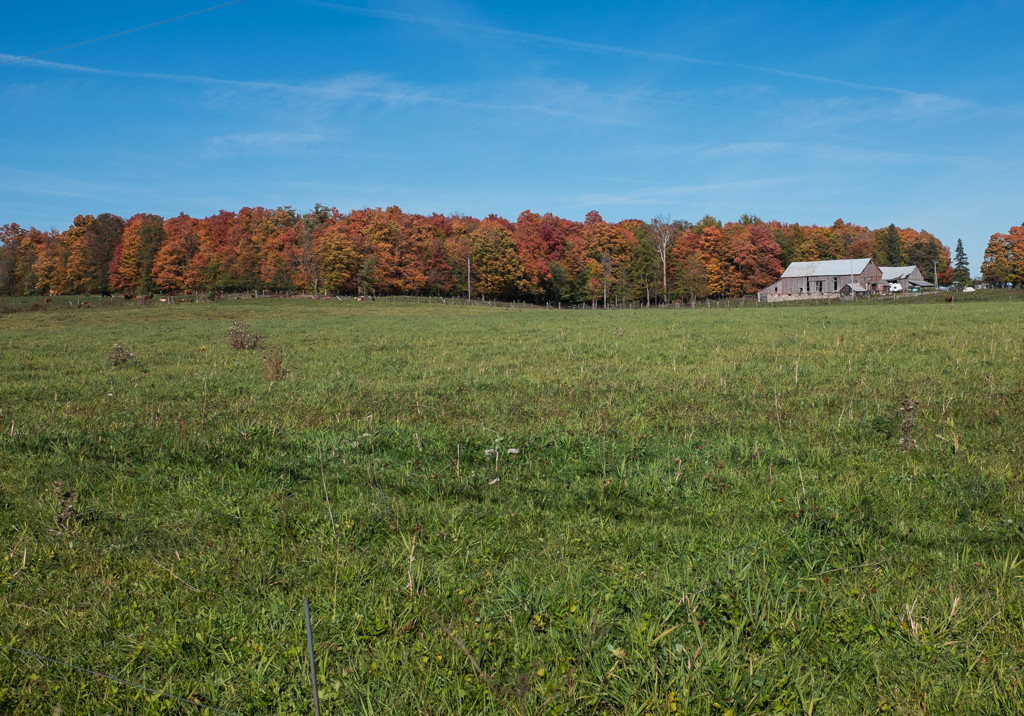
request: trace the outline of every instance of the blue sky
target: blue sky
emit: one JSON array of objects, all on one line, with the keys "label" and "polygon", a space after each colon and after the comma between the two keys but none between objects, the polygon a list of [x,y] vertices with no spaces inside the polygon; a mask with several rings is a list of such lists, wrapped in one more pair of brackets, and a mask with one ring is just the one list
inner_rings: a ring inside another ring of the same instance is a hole
[{"label": "blue sky", "polygon": [[891,223],[930,231],[951,247],[962,237],[975,274],[989,236],[1024,221],[1024,4],[1017,0],[964,2],[647,2],[542,2],[396,1],[347,4],[313,0],[247,0],[165,24],[22,61],[11,60],[210,8],[217,0],[38,2],[0,6],[0,222],[64,229],[78,213],[208,214],[253,205],[311,208],[317,202],[342,209],[396,205],[409,212],[515,216],[525,209],[579,219],[594,208],[608,220],[661,216],[694,221],[708,213],[727,221],[746,213],[789,222],[831,224],[836,218],[877,228]]}]

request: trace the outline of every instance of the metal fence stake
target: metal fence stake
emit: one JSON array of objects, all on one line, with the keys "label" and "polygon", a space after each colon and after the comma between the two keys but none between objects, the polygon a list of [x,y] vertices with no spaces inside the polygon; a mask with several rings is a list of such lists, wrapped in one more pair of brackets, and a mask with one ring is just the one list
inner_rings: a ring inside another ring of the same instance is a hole
[{"label": "metal fence stake", "polygon": [[320,716],[316,671],[312,632],[310,617],[310,609],[308,599],[304,599],[305,624],[306,628],[309,657],[310,675],[313,693],[314,709],[315,716]]}]

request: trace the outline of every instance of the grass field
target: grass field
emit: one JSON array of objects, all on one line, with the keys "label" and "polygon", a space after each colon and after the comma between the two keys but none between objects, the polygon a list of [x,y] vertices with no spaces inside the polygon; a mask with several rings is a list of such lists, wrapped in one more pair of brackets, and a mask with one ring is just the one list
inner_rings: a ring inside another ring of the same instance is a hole
[{"label": "grass field", "polygon": [[[31,652],[236,713],[313,713],[301,600],[312,604],[322,711],[327,714],[1020,713],[1024,702],[1024,299],[1002,292],[999,300],[919,301],[714,310],[558,311],[383,302],[268,300],[24,312],[0,316],[0,645],[0,653],[0,713],[201,713],[200,708],[21,653]],[[245,321],[281,354],[288,375],[268,381],[260,351],[231,350],[225,336],[233,321]],[[112,364],[113,344],[123,344],[136,359]]]}]

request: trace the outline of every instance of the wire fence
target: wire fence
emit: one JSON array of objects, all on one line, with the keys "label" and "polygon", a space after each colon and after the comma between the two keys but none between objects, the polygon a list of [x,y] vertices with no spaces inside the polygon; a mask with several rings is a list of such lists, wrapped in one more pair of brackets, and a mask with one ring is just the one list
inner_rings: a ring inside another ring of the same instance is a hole
[{"label": "wire fence", "polygon": [[[414,295],[362,295],[299,292],[295,291],[223,292],[133,296],[92,296],[88,295],[0,297],[0,315],[19,312],[63,310],[99,307],[114,308],[166,307],[222,301],[281,299],[298,299],[351,302],[375,302],[405,304],[431,304],[439,306],[470,306],[525,310],[640,310],[772,308],[868,301],[913,301],[923,303],[955,296],[957,301],[966,299],[959,291],[927,291],[913,293],[888,294],[852,299],[834,295],[759,302],[757,295],[727,298],[676,299],[666,302],[635,300],[609,300],[606,305],[602,299],[580,302],[550,300],[536,302],[522,299],[508,300],[481,298],[468,299],[464,296]],[[972,295],[970,300],[991,300],[1004,296],[1010,301],[1024,299],[1024,292],[1019,289],[989,289]]]}]

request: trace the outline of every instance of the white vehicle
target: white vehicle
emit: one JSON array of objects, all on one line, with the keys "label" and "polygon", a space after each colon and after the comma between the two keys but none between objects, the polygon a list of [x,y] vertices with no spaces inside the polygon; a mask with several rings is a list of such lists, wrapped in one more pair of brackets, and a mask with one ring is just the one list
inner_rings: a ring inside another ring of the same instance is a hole
[{"label": "white vehicle", "polygon": [[897,282],[892,282],[894,283],[889,283],[888,288],[891,293],[897,293],[903,291],[903,286]]}]

